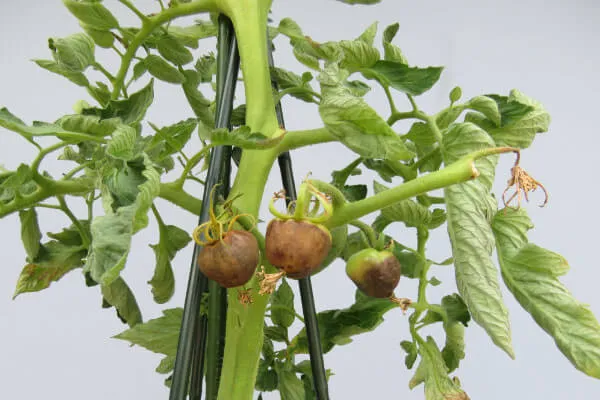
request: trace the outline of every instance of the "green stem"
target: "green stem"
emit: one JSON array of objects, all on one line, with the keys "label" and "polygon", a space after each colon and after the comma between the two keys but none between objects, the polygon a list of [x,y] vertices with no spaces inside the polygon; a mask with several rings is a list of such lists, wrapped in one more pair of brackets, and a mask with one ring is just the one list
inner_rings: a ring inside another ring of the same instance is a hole
[{"label": "green stem", "polygon": [[129,9],[135,14],[143,21],[141,22],[146,22],[149,18],[146,16],[139,10],[128,0],[119,0],[120,4],[121,3]]},{"label": "green stem", "polygon": [[[402,200],[434,190],[439,189],[475,178],[479,175],[474,163],[478,159],[489,155],[519,151],[510,147],[495,147],[481,150],[470,154],[460,159],[443,169],[428,174],[362,200],[350,203],[346,203],[336,208],[333,216],[324,224],[330,228],[343,225]],[[328,194],[330,185],[317,181],[313,181],[314,185]]]},{"label": "green stem", "polygon": [[177,181],[169,183],[164,183],[160,185],[159,197],[172,203],[196,215],[201,211],[202,201],[186,192],[182,189]]},{"label": "green stem", "polygon": [[93,68],[101,72],[111,83],[114,82],[115,77],[100,64],[96,62],[93,65],[92,64]]},{"label": "green stem", "polygon": [[346,183],[348,179],[352,174],[355,169],[363,162],[363,157],[359,157],[353,161],[341,170],[335,172],[334,180],[334,184],[339,187],[343,187]]},{"label": "green stem", "polygon": [[153,17],[147,17],[143,22],[142,27],[131,41],[125,53],[122,58],[120,68],[115,77],[113,89],[111,96],[113,100],[117,99],[123,87],[127,72],[134,57],[138,49],[146,39],[156,28],[167,22],[182,16],[191,15],[206,12],[215,12],[220,11],[216,5],[216,0],[195,0],[189,3],[177,4],[176,6],[165,9]]},{"label": "green stem", "polygon": [[393,98],[391,92],[388,85],[384,85],[380,82],[381,85],[388,100],[390,108],[391,115],[397,114],[398,112]]},{"label": "green stem", "polygon": [[60,208],[67,216],[71,221],[78,231],[82,240],[82,244],[87,250],[91,244],[91,239],[81,223],[79,219],[77,219],[68,206],[65,200],[64,196],[57,196]]},{"label": "green stem", "polygon": [[375,232],[372,227],[365,223],[359,220],[353,220],[355,221],[350,221],[349,224],[358,228],[367,236],[369,246],[376,249],[380,250],[382,249],[378,249],[378,241]]},{"label": "green stem", "polygon": [[281,153],[302,147],[322,143],[337,141],[337,138],[330,133],[325,127],[308,130],[304,130],[288,131],[285,133],[283,138],[277,147],[277,152]]},{"label": "green stem", "polygon": [[441,132],[437,124],[435,117],[430,116],[426,115],[425,120],[430,129],[436,138],[437,141],[440,145],[441,147],[443,137]]}]

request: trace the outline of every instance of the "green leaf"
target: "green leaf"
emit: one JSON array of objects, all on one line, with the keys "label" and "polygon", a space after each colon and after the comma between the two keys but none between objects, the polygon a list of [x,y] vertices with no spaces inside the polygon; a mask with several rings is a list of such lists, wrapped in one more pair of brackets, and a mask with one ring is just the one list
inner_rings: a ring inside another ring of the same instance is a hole
[{"label": "green leaf", "polygon": [[62,76],[68,79],[72,82],[79,86],[86,87],[89,85],[89,81],[83,73],[78,71],[73,71],[55,61],[51,60],[41,60],[37,59],[33,60],[37,65],[49,71]]},{"label": "green leaf", "polygon": [[62,38],[49,38],[49,46],[53,53],[53,57],[58,64],[74,72],[83,72],[88,66],[93,65],[95,61],[94,54],[95,45],[92,39],[84,33],[78,33]]},{"label": "green leaf", "polygon": [[212,82],[213,77],[216,73],[216,59],[213,53],[200,57],[194,66],[198,74],[200,81],[205,83]]},{"label": "green leaf", "polygon": [[287,343],[288,341],[288,332],[286,327],[280,326],[265,326],[264,331],[265,337],[271,340],[278,342]]},{"label": "green leaf", "polygon": [[106,48],[111,48],[114,42],[115,38],[111,32],[107,30],[100,30],[88,25],[84,24],[85,23],[80,23],[80,25],[87,35],[92,38],[95,44],[101,47]]},{"label": "green leaf", "polygon": [[460,361],[465,358],[465,349],[464,336],[465,328],[461,323],[455,322],[453,323],[445,323],[444,327],[446,334],[446,340],[444,348],[442,350],[442,356],[449,372],[451,372],[458,368]]},{"label": "green leaf", "polygon": [[347,200],[351,202],[358,201],[366,198],[367,194],[367,185],[345,185],[342,190],[342,192]]},{"label": "green leaf", "polygon": [[[458,288],[474,320],[485,329],[495,343],[513,358],[508,312],[503,302],[498,281],[497,270],[491,259],[491,255],[494,247],[494,239],[490,224],[497,207],[496,199],[490,194],[497,157],[487,157],[475,163],[480,176],[474,180],[450,186],[444,189],[447,211],[448,232],[451,240]],[[493,140],[482,130],[471,123],[453,124],[444,136],[443,153],[444,162],[449,165],[469,153],[477,150],[494,146]]]},{"label": "green leaf", "polygon": [[289,95],[307,102],[316,102],[314,98],[312,87],[310,86],[309,81],[312,80],[312,74],[307,73],[306,77],[298,75],[291,71],[276,67],[271,67],[271,78],[274,79],[282,90],[294,88],[294,91],[289,92]]},{"label": "green leaf", "polygon": [[525,210],[504,209],[496,214],[493,221],[493,228],[496,239],[498,256],[504,281],[522,307],[529,312],[539,326],[553,337],[557,346],[576,368],[590,376],[600,379],[600,324],[588,306],[576,300],[564,285],[557,278],[566,273],[569,267],[567,261],[560,255],[528,242],[527,233],[533,226]]},{"label": "green leaf", "polygon": [[42,235],[39,227],[37,213],[34,207],[30,209],[19,211],[19,217],[21,225],[21,237],[26,253],[28,262],[31,262],[36,259],[41,247],[41,242]]},{"label": "green leaf", "polygon": [[486,96],[478,96],[471,99],[466,103],[465,107],[479,112],[483,114],[487,118],[496,126],[500,126],[501,122],[501,115],[498,103],[491,98]]},{"label": "green leaf", "polygon": [[110,101],[106,109],[99,111],[102,119],[119,117],[125,125],[134,125],[142,121],[149,107],[152,103],[154,98],[153,81],[152,79],[146,86],[139,91],[132,94],[126,100]]},{"label": "green leaf", "polygon": [[158,146],[161,148],[158,157],[159,161],[183,149],[191,137],[198,124],[197,120],[191,118],[172,125],[161,128],[155,128],[156,133],[148,145],[148,148],[153,148]]},{"label": "green leaf", "polygon": [[381,60],[376,62],[374,65],[361,71],[366,78],[371,79],[375,77],[386,86],[390,86],[401,92],[415,96],[422,94],[430,89],[439,80],[443,67],[428,67],[424,68],[412,67],[398,62]]},{"label": "green leaf", "polygon": [[275,391],[278,387],[279,381],[277,373],[271,366],[270,364],[266,363],[264,359],[261,359],[259,363],[258,372],[256,379],[255,385],[255,389],[259,391],[266,392]]},{"label": "green leaf", "polygon": [[345,83],[345,87],[348,88],[353,95],[361,97],[367,94],[371,89],[371,87],[363,82],[361,81],[356,80],[352,81],[346,81]]},{"label": "green leaf", "polygon": [[271,313],[271,319],[275,325],[281,326],[287,328],[291,326],[295,320],[294,301],[294,294],[286,279],[283,279],[280,285],[271,297],[270,301],[272,306]]},{"label": "green leaf", "polygon": [[[175,357],[176,354],[183,312],[183,308],[163,309],[163,316],[148,321],[131,328],[113,337],[114,338],[127,341],[132,344],[140,346],[153,352],[171,357]],[[164,373],[169,372],[163,368]]]},{"label": "green leaf", "polygon": [[[381,215],[391,222],[403,222],[408,227],[414,227],[425,226],[431,222],[432,215],[428,208],[412,200],[408,199],[393,204],[381,210]],[[376,194],[390,189],[384,185],[374,181],[374,191]]]},{"label": "green leaf", "polygon": [[161,56],[165,59],[176,65],[184,65],[192,62],[194,58],[191,52],[185,47],[183,43],[174,36],[166,34],[162,36],[158,41],[157,48]]},{"label": "green leaf", "polygon": [[407,354],[405,358],[405,364],[407,368],[408,369],[412,369],[416,360],[418,355],[418,351],[416,346],[413,342],[407,341],[402,341],[400,344],[401,347]]},{"label": "green leaf", "polygon": [[138,156],[135,150],[135,145],[138,139],[138,135],[135,129],[127,125],[119,125],[113,134],[111,139],[108,143],[106,149],[107,154],[117,159],[128,161]]},{"label": "green leaf", "polygon": [[374,40],[377,33],[378,23],[379,22],[374,22],[359,36],[358,40],[360,40],[371,46],[373,46]]},{"label": "green leaf", "polygon": [[206,98],[198,88],[198,74],[196,71],[184,70],[185,82],[182,86],[183,90],[188,102],[194,113],[200,120],[204,126],[212,128],[214,127],[214,118],[213,113],[210,108],[212,102]]},{"label": "green leaf", "polygon": [[108,30],[116,28],[119,26],[118,22],[111,12],[98,1],[90,0],[84,0],[80,1],[74,0],[63,0],[63,2],[69,11],[82,23],[99,30]]},{"label": "green leaf", "polygon": [[459,322],[466,326],[470,320],[470,315],[467,306],[462,298],[458,294],[454,293],[455,294],[444,296],[442,300],[441,304],[446,313],[448,319],[448,323],[454,323]]},{"label": "green leaf", "polygon": [[133,231],[133,221],[136,210],[135,204],[124,207],[120,207],[115,214],[111,214],[103,216],[97,217],[92,221],[91,226],[92,243],[84,271],[89,272],[93,280],[99,283],[103,286],[108,286],[118,278],[121,271],[124,267],[129,253]]},{"label": "green leaf", "polygon": [[[401,160],[412,158],[413,154],[407,149],[403,142],[382,117],[361,98],[354,95],[340,85],[343,80],[337,80],[334,66],[326,75],[320,75],[322,91],[324,95],[319,107],[319,111],[327,129],[347,147],[366,158]],[[337,86],[327,88],[331,82]]]},{"label": "green leaf", "polygon": [[100,137],[110,136],[122,123],[120,119],[116,118],[103,119],[98,116],[90,115],[75,114],[63,116],[54,123],[67,131],[85,133],[87,134]]},{"label": "green leaf", "polygon": [[154,55],[148,55],[144,60],[147,69],[150,74],[158,79],[169,83],[180,84],[185,81],[185,77],[179,70],[162,58],[158,56]]},{"label": "green leaf", "polygon": [[281,400],[305,400],[304,384],[296,374],[293,369],[293,365],[289,365],[288,363],[276,362],[275,365],[275,370],[277,374],[279,382],[278,388],[280,392]]},{"label": "green leaf", "polygon": [[110,306],[115,307],[118,317],[125,323],[132,327],[142,322],[142,315],[134,295],[129,287],[122,278],[119,277],[109,285],[105,285],[101,286],[101,291],[105,302]]},{"label": "green leaf", "polygon": [[399,29],[399,24],[395,23],[385,28],[383,35],[382,42],[384,50],[384,60],[389,61],[397,62],[403,64],[408,65],[408,61],[403,54],[400,48],[391,43],[391,42],[396,35]]},{"label": "green leaf", "polygon": [[464,120],[473,122],[488,132],[499,146],[510,146],[522,148],[526,148],[530,146],[534,139],[536,134],[546,132],[548,129],[550,121],[550,115],[540,103],[528,97],[522,93],[513,89],[508,97],[504,96],[490,95],[487,96],[495,101],[499,108],[501,116],[501,121],[500,126],[493,120],[488,115],[484,118],[476,114],[468,113]]},{"label": "green leaf", "polygon": [[[49,234],[54,240],[48,242],[41,245],[39,250],[35,257],[23,269],[18,279],[13,299],[22,293],[40,291],[49,287],[51,283],[59,280],[66,274],[74,269],[82,267],[83,263],[83,259],[87,253],[86,249],[82,245],[81,237],[79,232],[75,227],[71,227],[58,234]],[[82,221],[84,226],[87,226],[87,221]]]},{"label": "green leaf", "polygon": [[173,271],[171,263],[177,252],[187,246],[191,239],[187,232],[173,225],[159,225],[159,242],[154,245],[150,245],[155,254],[156,262],[155,270],[152,279],[148,282],[152,287],[152,291],[155,302],[162,304],[166,302],[172,297],[175,287],[175,283]]},{"label": "green leaf", "polygon": [[17,196],[27,196],[32,194],[38,190],[38,185],[32,180],[32,172],[29,166],[24,164],[20,164],[16,171],[5,177],[0,178],[0,202],[7,203],[12,202]]},{"label": "green leaf", "polygon": [[209,137],[204,139],[210,140],[211,144],[215,146],[222,145],[230,145],[239,147],[243,149],[263,149],[275,147],[283,138],[283,134],[272,138],[267,137],[260,133],[253,133],[248,126],[242,126],[232,131],[222,128],[212,130]]},{"label": "green leaf", "polygon": [[370,44],[361,39],[351,41],[345,40],[335,43],[343,53],[343,57],[340,61],[340,66],[343,68],[353,72],[365,68],[373,67],[380,60],[380,52]]},{"label": "green leaf", "polygon": [[[379,299],[366,296],[357,290],[356,295],[355,303],[348,308],[337,310],[329,310],[321,312],[317,315],[318,320],[323,353],[327,353],[336,345],[345,345],[352,341],[351,337],[355,335],[372,331],[383,321],[383,315],[388,311],[398,306],[388,299]],[[291,346],[295,354],[308,352],[308,344],[304,327],[292,341]]]},{"label": "green leaf", "polygon": [[427,337],[427,341],[419,344],[419,353],[422,358],[414,378],[410,380],[409,387],[412,389],[423,381],[425,384],[425,400],[468,400],[469,398],[465,392],[452,380],[448,376],[448,371],[446,367],[441,353],[437,345],[432,337]]},{"label": "green leaf", "polygon": [[210,37],[215,37],[217,34],[217,26],[212,21],[196,20],[193,25],[183,27],[172,25],[168,27],[168,33],[181,41],[188,47],[197,48],[198,46],[198,40]]}]

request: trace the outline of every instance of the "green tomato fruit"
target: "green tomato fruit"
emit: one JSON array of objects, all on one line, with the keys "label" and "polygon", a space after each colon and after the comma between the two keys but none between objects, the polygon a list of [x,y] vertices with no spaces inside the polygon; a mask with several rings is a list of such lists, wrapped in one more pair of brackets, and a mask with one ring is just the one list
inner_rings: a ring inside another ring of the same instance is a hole
[{"label": "green tomato fruit", "polygon": [[367,248],[356,253],[348,259],[346,267],[346,273],[359,289],[369,296],[380,298],[387,298],[393,295],[393,291],[397,286],[399,282],[401,273],[401,266],[399,262],[392,252],[386,251],[378,251],[372,248]]},{"label": "green tomato fruit", "polygon": [[272,219],[268,225],[265,238],[265,255],[269,262],[285,272],[288,277],[295,279],[300,279],[308,276],[321,265],[332,247],[332,238],[328,229],[321,225],[305,221]]}]

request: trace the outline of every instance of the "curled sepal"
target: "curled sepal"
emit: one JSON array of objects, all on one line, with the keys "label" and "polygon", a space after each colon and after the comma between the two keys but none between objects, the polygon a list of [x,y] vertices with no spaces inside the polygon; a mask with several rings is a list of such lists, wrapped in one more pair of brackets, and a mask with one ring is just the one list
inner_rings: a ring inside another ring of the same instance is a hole
[{"label": "curled sepal", "polygon": [[284,270],[276,273],[268,274],[265,271],[264,266],[261,266],[260,270],[256,274],[260,284],[259,294],[261,295],[272,294],[275,290],[278,281],[285,275]]},{"label": "curled sepal", "polygon": [[269,204],[269,210],[273,215],[282,220],[288,220],[292,219],[298,221],[307,221],[316,224],[321,224],[327,221],[333,215],[333,207],[330,197],[326,194],[320,191],[309,181],[305,180],[301,185],[298,192],[297,200],[294,202],[290,202],[286,213],[282,213],[275,207],[275,203],[278,199],[285,198],[285,192],[281,191],[274,194]]}]

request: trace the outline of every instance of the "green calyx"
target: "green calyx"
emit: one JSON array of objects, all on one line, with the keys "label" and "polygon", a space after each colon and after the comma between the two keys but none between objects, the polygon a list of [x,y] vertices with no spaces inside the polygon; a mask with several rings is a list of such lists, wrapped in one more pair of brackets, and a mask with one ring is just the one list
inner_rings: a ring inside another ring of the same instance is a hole
[{"label": "green calyx", "polygon": [[[290,220],[310,222],[319,226],[329,220],[333,214],[333,207],[331,201],[326,194],[320,191],[308,181],[304,181],[301,185],[298,192],[297,201],[289,203],[287,213],[282,213],[275,208],[275,201],[281,198],[285,198],[285,192],[276,193],[272,198],[269,204],[269,209],[272,214],[279,219],[284,220]],[[321,228],[329,232],[325,227]]]}]

